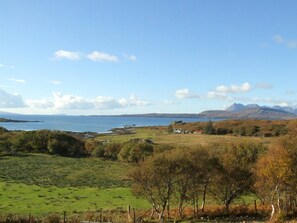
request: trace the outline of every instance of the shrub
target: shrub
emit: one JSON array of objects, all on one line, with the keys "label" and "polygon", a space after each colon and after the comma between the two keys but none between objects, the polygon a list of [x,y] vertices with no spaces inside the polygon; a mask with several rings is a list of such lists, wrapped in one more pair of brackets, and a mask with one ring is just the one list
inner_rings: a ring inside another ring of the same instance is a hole
[{"label": "shrub", "polygon": [[103,145],[100,145],[96,146],[94,150],[93,150],[91,155],[94,157],[102,158],[104,157],[105,149]]}]

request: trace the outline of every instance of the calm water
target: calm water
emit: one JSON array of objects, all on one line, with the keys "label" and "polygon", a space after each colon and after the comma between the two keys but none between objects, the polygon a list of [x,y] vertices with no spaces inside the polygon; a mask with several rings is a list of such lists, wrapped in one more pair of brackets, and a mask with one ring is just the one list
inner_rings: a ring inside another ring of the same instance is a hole
[{"label": "calm water", "polygon": [[36,115],[0,115],[0,117],[12,119],[16,120],[37,121],[42,121],[40,122],[11,123],[0,123],[0,127],[1,126],[9,130],[38,130],[42,129],[57,130],[65,131],[84,132],[97,132],[99,133],[108,132],[111,128],[122,127],[125,125],[148,126],[155,126],[160,125],[164,126],[168,125],[174,121],[178,120],[182,120],[184,122],[189,122],[208,121],[208,119],[186,118],[160,118],[138,117],[107,116],[58,116]]}]

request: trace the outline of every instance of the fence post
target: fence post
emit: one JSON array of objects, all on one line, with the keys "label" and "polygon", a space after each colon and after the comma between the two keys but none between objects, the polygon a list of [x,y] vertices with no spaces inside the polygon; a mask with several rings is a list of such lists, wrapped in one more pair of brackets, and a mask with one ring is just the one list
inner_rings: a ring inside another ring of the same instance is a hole
[{"label": "fence post", "polygon": [[133,223],[136,223],[136,215],[134,207],[133,210]]},{"label": "fence post", "polygon": [[256,215],[257,213],[257,204],[255,199],[254,201],[254,206]]},{"label": "fence post", "polygon": [[66,211],[64,211],[63,222],[64,223],[66,223]]},{"label": "fence post", "polygon": [[100,209],[100,222],[103,222],[102,209]]},{"label": "fence post", "polygon": [[129,204],[127,207],[127,212],[128,222],[131,222],[131,207]]},{"label": "fence post", "polygon": [[31,214],[29,214],[29,223],[31,223]]}]

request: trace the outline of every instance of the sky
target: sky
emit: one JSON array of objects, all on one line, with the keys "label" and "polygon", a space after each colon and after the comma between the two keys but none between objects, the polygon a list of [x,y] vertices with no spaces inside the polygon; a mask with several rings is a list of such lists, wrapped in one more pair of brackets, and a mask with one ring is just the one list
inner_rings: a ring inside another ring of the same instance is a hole
[{"label": "sky", "polygon": [[29,114],[105,115],[110,114],[169,113],[197,113],[207,110],[224,109],[233,103],[254,104],[271,106],[276,105],[297,107],[297,0],[291,0],[161,0],[25,0],[0,0],[0,111]]}]

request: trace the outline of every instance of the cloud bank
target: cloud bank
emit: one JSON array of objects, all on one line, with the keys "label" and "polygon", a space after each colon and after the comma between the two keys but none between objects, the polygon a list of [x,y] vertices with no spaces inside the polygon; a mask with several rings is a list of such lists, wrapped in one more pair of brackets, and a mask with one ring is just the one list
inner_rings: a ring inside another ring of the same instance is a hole
[{"label": "cloud bank", "polygon": [[[117,62],[121,60],[115,55],[114,55],[107,53],[98,51],[94,51],[89,53],[83,53],[74,51],[62,50],[63,49],[56,51],[53,56],[53,59],[56,60],[63,60],[63,59],[75,61],[80,60],[86,59],[95,62]],[[137,58],[135,55],[131,55],[123,54],[124,57],[130,61],[134,62],[138,59]]]},{"label": "cloud bank", "polygon": [[64,59],[73,60],[80,60],[81,58],[80,53],[72,51],[60,50],[59,50],[54,53],[54,58],[58,60]]},{"label": "cloud bank", "polygon": [[181,99],[199,98],[199,96],[197,94],[190,92],[190,90],[186,88],[182,88],[184,89],[180,89],[176,90],[175,95],[176,98]]},{"label": "cloud bank", "polygon": [[11,94],[1,89],[0,90],[0,108],[21,108],[26,107],[26,106],[21,96],[17,94]]},{"label": "cloud bank", "polygon": [[128,98],[115,99],[115,98],[107,96],[98,96],[92,99],[80,96],[68,94],[63,94],[60,92],[53,92],[51,97],[47,99],[33,100],[27,100],[26,103],[28,107],[33,108],[49,109],[60,110],[110,110],[119,108],[123,108],[135,106],[146,106],[150,104],[148,101],[143,100],[136,96],[132,95]]},{"label": "cloud bank", "polygon": [[89,60],[94,61],[105,62],[103,61],[110,62],[118,62],[118,58],[116,56],[112,55],[102,52],[95,51],[91,53],[86,56]]},{"label": "cloud bank", "polygon": [[253,86],[249,82],[245,82],[238,85],[231,84],[233,85],[219,85],[212,90],[209,91],[204,94],[200,95],[195,94],[187,88],[176,90],[175,95],[176,98],[181,99],[195,98],[219,100],[228,101],[254,103],[267,103],[277,105],[285,106],[289,106],[289,105],[294,107],[297,103],[297,101],[289,101],[281,99],[271,98],[264,98],[248,97],[244,96],[245,94],[250,92],[250,91],[259,89],[266,90],[272,89],[274,87],[268,83],[260,83]]}]

